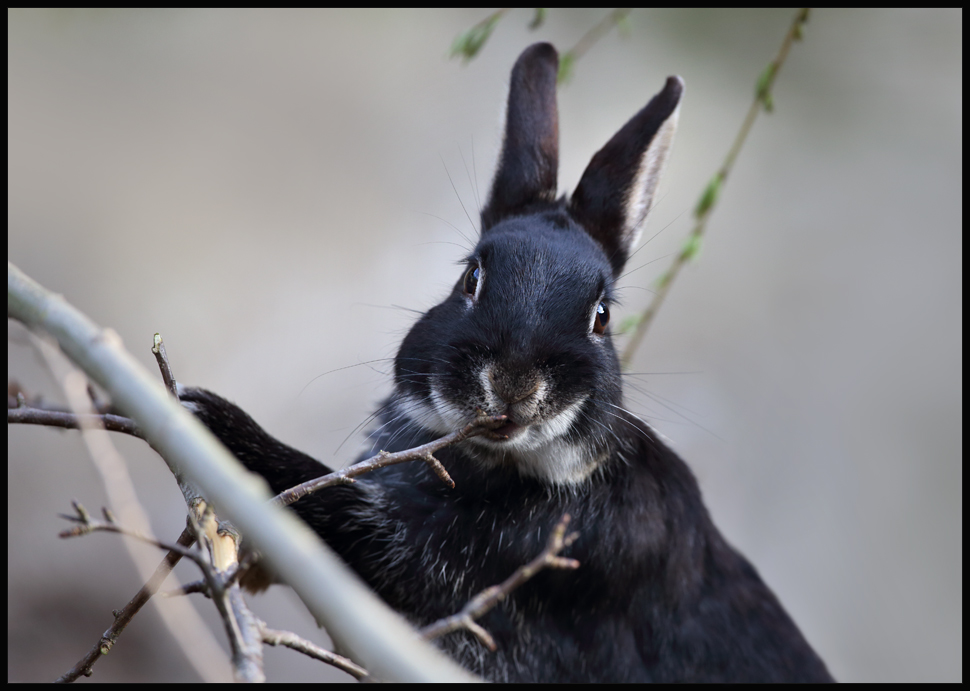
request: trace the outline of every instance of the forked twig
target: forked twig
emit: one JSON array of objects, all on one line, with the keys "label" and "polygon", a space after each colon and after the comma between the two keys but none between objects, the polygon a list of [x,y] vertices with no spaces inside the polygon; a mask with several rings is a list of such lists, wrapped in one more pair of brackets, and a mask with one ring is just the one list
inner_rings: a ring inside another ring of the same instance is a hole
[{"label": "forked twig", "polygon": [[520,567],[503,583],[487,588],[471,599],[460,612],[437,621],[421,629],[419,633],[427,641],[460,629],[466,629],[473,633],[492,651],[496,651],[496,644],[490,634],[475,621],[502,601],[513,591],[545,568],[576,569],[581,565],[577,560],[558,556],[560,551],[574,542],[579,533],[564,534],[571,518],[567,512],[554,528],[545,548],[538,556],[528,563]]},{"label": "forked twig", "polygon": [[329,486],[354,483],[353,478],[379,468],[415,460],[422,460],[429,464],[438,477],[450,487],[455,488],[454,482],[443,466],[432,454],[447,446],[494,429],[508,421],[506,416],[484,416],[456,431],[429,443],[407,450],[391,453],[383,451],[365,460],[343,469],[300,484],[281,493],[274,498],[275,502],[282,506],[287,506],[312,493]]},{"label": "forked twig", "polygon": [[90,514],[77,500],[73,500],[72,505],[75,510],[75,515],[60,514],[60,517],[78,524],[73,528],[62,531],[57,535],[62,539],[82,536],[97,532],[110,532],[128,536],[167,551],[176,553],[183,557],[187,557],[198,563],[202,556],[198,550],[178,544],[166,544],[152,537],[120,525],[112,514],[106,507],[102,509],[104,520],[100,521],[92,518]]},{"label": "forked twig", "polygon": [[[90,677],[93,673],[93,665],[110,651],[120,635],[138,611],[145,605],[158,589],[181,558],[183,554],[180,549],[176,551],[169,551],[150,579],[120,611],[115,611],[115,618],[110,627],[103,633],[98,641],[78,663],[56,680],[56,683],[70,683],[83,676]],[[194,543],[195,537],[187,527],[179,537],[177,544],[179,548],[188,548]]]}]

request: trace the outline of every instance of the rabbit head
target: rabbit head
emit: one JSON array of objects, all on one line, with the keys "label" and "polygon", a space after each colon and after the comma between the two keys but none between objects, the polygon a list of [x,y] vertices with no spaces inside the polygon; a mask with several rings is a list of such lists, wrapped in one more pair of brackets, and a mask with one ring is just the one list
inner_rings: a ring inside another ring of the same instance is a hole
[{"label": "rabbit head", "polygon": [[658,181],[671,146],[684,82],[671,76],[663,89],[593,157],[571,197],[557,199],[558,129],[556,94],[558,56],[552,45],[540,42],[523,51],[512,71],[502,152],[487,204],[481,213],[481,237],[448,298],[425,314],[405,337],[396,360],[394,405],[397,413],[424,430],[448,434],[484,414],[508,416],[508,423],[490,433],[467,440],[462,450],[488,467],[506,466],[550,484],[582,482],[623,443],[615,430],[622,399],[619,362],[610,336],[609,321],[615,282],[640,235],[640,230],[654,200]]}]

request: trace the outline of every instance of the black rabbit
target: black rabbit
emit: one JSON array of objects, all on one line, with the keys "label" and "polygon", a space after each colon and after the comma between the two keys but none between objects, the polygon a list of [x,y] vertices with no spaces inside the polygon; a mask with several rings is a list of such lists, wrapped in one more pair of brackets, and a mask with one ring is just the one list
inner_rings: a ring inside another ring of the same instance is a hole
[{"label": "black rabbit", "polygon": [[[509,416],[503,427],[437,453],[457,485],[451,490],[422,462],[393,466],[304,498],[292,508],[389,603],[419,626],[458,611],[474,594],[503,580],[542,550],[554,525],[568,511],[579,537],[565,554],[581,562],[578,571],[543,571],[481,620],[499,646],[494,654],[468,633],[453,634],[439,644],[469,670],[495,681],[832,681],[828,671],[753,567],[725,541],[710,520],[691,470],[652,430],[623,407],[620,369],[608,326],[615,282],[636,243],[672,141],[684,83],[676,76],[594,156],[572,197],[557,199],[558,135],[556,99],[557,53],[549,43],[527,48],[513,67],[501,158],[482,219],[481,237],[448,298],[422,316],[404,339],[395,362],[395,391],[381,408],[373,446],[392,451],[414,447],[464,426],[482,413]],[[274,440],[238,408],[209,392],[193,389],[183,399],[247,468],[264,476],[276,493],[329,471],[319,462]]]}]

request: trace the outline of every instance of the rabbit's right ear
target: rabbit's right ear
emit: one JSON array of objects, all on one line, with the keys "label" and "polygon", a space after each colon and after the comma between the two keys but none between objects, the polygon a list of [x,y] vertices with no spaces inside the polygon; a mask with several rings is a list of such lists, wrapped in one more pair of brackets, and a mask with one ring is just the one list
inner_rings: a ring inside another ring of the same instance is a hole
[{"label": "rabbit's right ear", "polygon": [[558,71],[558,54],[550,43],[537,43],[526,49],[517,60],[512,70],[502,151],[488,201],[481,214],[483,232],[506,218],[523,213],[531,203],[554,201],[557,190],[558,156],[558,118],[556,102],[556,82]]},{"label": "rabbit's right ear", "polygon": [[614,275],[618,275],[640,237],[641,227],[654,202],[658,183],[672,144],[684,85],[680,77],[670,76],[664,88],[613,137],[591,160],[570,200],[570,210],[573,216],[604,249],[613,267]]}]

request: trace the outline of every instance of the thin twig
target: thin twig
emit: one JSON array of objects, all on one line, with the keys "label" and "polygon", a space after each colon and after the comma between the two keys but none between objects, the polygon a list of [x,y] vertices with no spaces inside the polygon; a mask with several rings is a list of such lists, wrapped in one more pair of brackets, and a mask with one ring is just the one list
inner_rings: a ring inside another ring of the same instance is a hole
[{"label": "thin twig", "polygon": [[[393,453],[382,451],[372,457],[346,468],[298,485],[279,494],[274,499],[280,506],[287,506],[304,497],[323,488],[339,484],[352,484],[354,478],[376,469],[413,460],[424,460],[442,481],[453,488],[454,483],[450,476],[433,454],[443,448],[459,441],[485,433],[508,421],[505,416],[481,417],[464,428],[425,445]],[[17,408],[8,408],[8,424],[33,424],[75,429],[80,429],[87,420],[103,423],[105,429],[129,434],[140,438],[144,437],[134,421],[119,415],[80,415],[64,411],[44,410],[23,405]]]},{"label": "thin twig", "polygon": [[195,593],[199,593],[208,598],[211,597],[209,591],[207,582],[203,579],[187,583],[180,587],[167,590],[158,593],[159,597],[166,598],[179,597]]},{"label": "thin twig", "polygon": [[226,589],[225,599],[227,604],[224,622],[231,623],[235,633],[231,639],[233,650],[233,665],[234,677],[237,682],[261,683],[266,682],[263,658],[263,642],[258,619],[249,607],[238,584],[233,584]]},{"label": "thin twig", "polygon": [[[96,424],[109,431],[118,432],[144,439],[144,435],[133,420],[124,416],[106,413],[96,414],[77,414],[60,407],[27,400],[24,394],[19,391],[16,397],[8,395],[8,424],[32,424],[70,429],[82,429]],[[178,401],[177,384],[161,336],[155,333],[152,352],[155,356],[166,388]],[[95,402],[91,397],[96,409],[103,407]]]},{"label": "thin twig", "polygon": [[596,42],[608,33],[614,26],[618,26],[629,14],[632,8],[616,8],[609,15],[594,26],[583,35],[574,47],[560,56],[560,65],[557,80],[562,85],[570,79],[575,62],[583,56],[592,46]]},{"label": "thin twig", "polygon": [[[132,533],[152,539],[151,522],[139,500],[125,461],[100,423],[96,421],[89,425],[82,420],[80,431],[81,438],[102,481],[109,503],[125,525]],[[192,667],[202,679],[215,681],[221,678],[211,660],[219,649],[192,606],[181,602],[172,607],[158,609],[166,628],[188,658]],[[94,417],[89,392],[91,388],[88,378],[70,362],[62,357],[58,346],[46,336],[32,334],[32,340],[64,392],[68,405],[75,414]],[[155,570],[147,558],[125,541],[124,545],[144,583],[150,579]],[[104,329],[99,336],[103,343],[113,345],[120,344],[120,338],[113,330]],[[106,510],[105,519],[110,524],[116,522]],[[76,509],[79,516],[84,516],[84,511]]]},{"label": "thin twig", "polygon": [[31,424],[65,428],[66,429],[78,429],[100,423],[106,430],[128,434],[143,439],[143,435],[133,420],[119,415],[109,414],[76,414],[71,412],[54,410],[46,410],[25,405],[17,408],[8,408],[8,424]]},{"label": "thin twig", "polygon": [[[104,531],[126,534],[172,552],[177,552],[192,559],[205,570],[204,554],[200,551],[161,543],[151,533],[150,523],[138,499],[124,460],[115,448],[100,421],[100,416],[91,414],[90,383],[79,371],[60,363],[46,339],[34,338],[35,343],[55,373],[64,370],[58,377],[79,426],[82,440],[88,447],[95,466],[102,477],[110,502],[118,511],[123,523],[119,524],[107,509],[103,510],[105,522],[94,522],[79,503],[75,502],[76,516],[64,516],[81,524],[73,530],[64,532],[61,537]],[[220,649],[189,603],[177,603],[175,607],[160,609],[159,613],[165,626],[180,645],[194,668],[203,679],[216,681],[221,679],[213,665],[213,655]],[[129,548],[131,556],[144,580],[149,583],[153,577],[152,567]],[[106,341],[115,341],[119,337],[107,329],[102,336]]]},{"label": "thin twig", "polygon": [[460,612],[433,623],[421,629],[419,633],[427,641],[460,629],[471,630],[492,652],[497,648],[494,640],[488,632],[474,621],[496,606],[513,591],[545,568],[576,569],[581,565],[577,560],[558,556],[560,551],[571,544],[578,537],[578,533],[564,535],[571,517],[566,513],[553,530],[545,549],[535,558],[527,564],[518,568],[509,578],[499,585],[489,587],[471,599]]},{"label": "thin twig", "polygon": [[[181,550],[171,550],[165,557],[154,573],[122,610],[115,612],[115,619],[111,626],[102,634],[100,639],[82,659],[56,681],[58,683],[70,683],[83,676],[91,676],[93,672],[93,665],[101,658],[109,653],[117,639],[132,619],[157,591],[182,556]],[[190,530],[184,529],[176,545],[181,548],[188,548],[196,541]]]},{"label": "thin twig", "polygon": [[[345,566],[302,531],[296,529],[297,519],[266,505],[265,495],[235,469],[230,452],[203,433],[203,426],[169,396],[122,346],[117,335],[101,327],[8,262],[8,316],[54,336],[65,353],[82,367],[141,428],[168,465],[184,468],[195,483],[243,533],[249,535],[284,578],[292,573],[313,574],[312,578],[287,579],[315,616],[345,648],[356,653],[371,672],[384,678],[406,681],[469,681],[472,676],[450,660],[444,658],[425,642],[409,636],[407,623],[356,581],[350,579]],[[205,654],[208,668],[219,666],[221,654]],[[354,619],[362,606],[370,611],[366,620]],[[202,653],[202,647],[193,642],[191,648]]]},{"label": "thin twig", "polygon": [[227,577],[231,569],[238,563],[236,535],[221,530],[211,506],[207,504],[189,512],[188,521],[206,554],[198,563],[203,573],[209,596],[219,613],[230,645],[233,674],[236,682],[265,682],[261,637],[256,618],[246,603],[238,583],[230,582]]},{"label": "thin twig", "polygon": [[717,202],[721,190],[761,108],[771,111],[772,105],[771,89],[794,41],[800,39],[802,26],[808,21],[809,8],[802,8],[798,12],[785,37],[777,55],[758,79],[754,100],[723,164],[706,187],[694,211],[696,222],[683,247],[666,273],[660,278],[657,290],[651,303],[641,315],[622,357],[623,368],[627,368],[677,276],[684,265],[698,253],[708,219]]},{"label": "thin twig", "polygon": [[177,385],[167,354],[162,338],[159,333],[154,333],[152,352],[155,356],[165,385],[176,400],[179,400]]},{"label": "thin twig", "polygon": [[289,631],[281,631],[268,628],[264,622],[258,620],[262,640],[265,644],[275,646],[281,645],[292,649],[331,665],[353,676],[357,679],[362,679],[368,676],[368,671],[347,658],[327,650]]},{"label": "thin twig", "polygon": [[110,532],[128,536],[167,551],[177,553],[181,556],[191,559],[197,563],[203,558],[199,551],[176,544],[174,545],[161,542],[153,537],[131,529],[126,528],[117,523],[114,518],[106,508],[102,509],[105,517],[104,521],[94,520],[83,506],[74,499],[72,505],[76,511],[76,515],[60,514],[62,518],[79,524],[73,528],[60,532],[57,536],[63,539],[82,536],[96,532]]},{"label": "thin twig", "polygon": [[421,446],[399,452],[391,453],[382,451],[368,459],[343,469],[301,484],[284,491],[275,497],[274,501],[282,506],[287,506],[312,493],[329,486],[353,483],[353,478],[376,469],[414,460],[424,460],[447,485],[454,489],[454,482],[440,463],[433,455],[438,450],[462,440],[494,429],[507,421],[506,416],[484,416],[459,430]]},{"label": "thin twig", "polygon": [[[442,448],[457,442],[486,432],[502,424],[508,419],[504,416],[482,417],[462,429],[422,446],[393,453],[383,451],[359,463],[291,488],[274,498],[282,507],[291,504],[307,495],[329,486],[352,483],[354,478],[376,469],[413,460],[424,460],[446,484],[453,488],[455,484],[445,469],[433,455]],[[143,435],[135,422],[129,418],[113,414],[95,415],[78,414],[57,410],[46,410],[23,405],[17,408],[8,408],[8,424],[32,424],[70,429],[81,429],[85,424],[101,423],[106,430],[124,433],[144,439]]]}]

